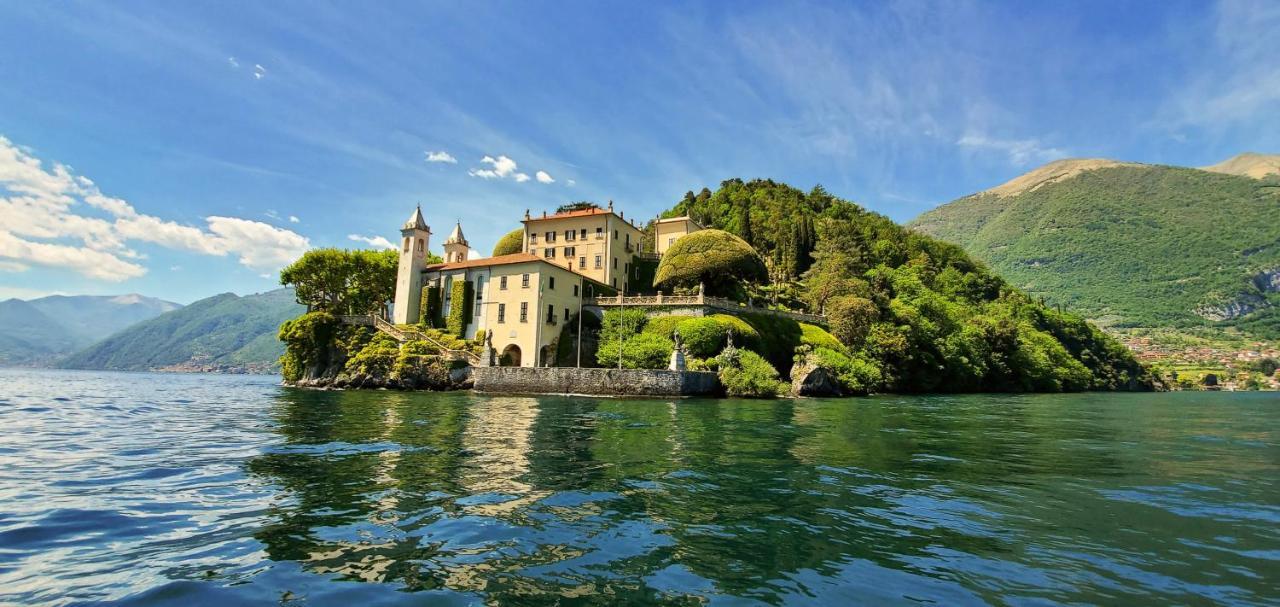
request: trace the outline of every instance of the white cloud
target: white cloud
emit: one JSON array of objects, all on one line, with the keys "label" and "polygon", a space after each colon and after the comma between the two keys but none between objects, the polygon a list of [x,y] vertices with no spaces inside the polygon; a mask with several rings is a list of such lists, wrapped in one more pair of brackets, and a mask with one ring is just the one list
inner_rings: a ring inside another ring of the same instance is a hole
[{"label": "white cloud", "polygon": [[17,262],[0,260],[0,272],[13,273],[25,272],[30,269],[30,266]]},{"label": "white cloud", "polygon": [[516,182],[526,182],[530,180],[530,176],[525,173],[517,173],[513,176]]},{"label": "white cloud", "polygon": [[290,215],[288,218],[289,222],[295,224],[300,223],[300,218],[294,215]]},{"label": "white cloud", "polygon": [[483,179],[487,179],[504,178],[510,176],[514,176],[517,166],[516,162],[510,158],[500,154],[497,158],[486,155],[481,159],[481,163],[490,165],[490,168],[484,169],[469,169],[468,174],[474,177],[479,177]]},{"label": "white cloud", "polygon": [[1006,154],[1011,163],[1021,166],[1036,162],[1045,162],[1062,158],[1068,155],[1066,151],[1059,148],[1043,146],[1038,139],[1026,139],[1020,140],[992,138],[978,133],[970,133],[960,138],[956,143],[963,147],[979,150],[989,150]]},{"label": "white cloud", "polygon": [[231,67],[235,68],[239,68],[240,64],[234,56],[228,57],[227,61]]},{"label": "white cloud", "polygon": [[91,278],[116,282],[144,275],[147,269],[138,262],[147,257],[129,246],[130,242],[152,243],[161,247],[214,256],[235,255],[241,264],[260,270],[273,271],[299,257],[309,246],[308,240],[299,234],[256,221],[227,217],[207,216],[205,229],[139,213],[125,200],[104,195],[90,178],[73,175],[68,167],[55,162],[47,169],[36,156],[0,135],[0,218],[0,263],[66,268]]},{"label": "white cloud", "polygon": [[254,78],[260,80],[264,78],[267,72],[266,68],[259,64],[255,64],[253,74]]},{"label": "white cloud", "polygon": [[440,150],[442,151],[429,151],[425,153],[425,160],[429,163],[442,163],[457,164],[457,159],[446,151]]},{"label": "white cloud", "polygon": [[555,179],[546,172],[541,170],[540,170],[535,173],[536,180],[541,183],[546,184],[554,183]]},{"label": "white cloud", "polygon": [[353,241],[365,243],[375,247],[386,249],[395,249],[397,246],[382,236],[363,236],[356,234],[349,234],[348,239]]},{"label": "white cloud", "polygon": [[572,179],[570,179],[566,182],[568,186],[572,186],[576,185],[576,181]]}]

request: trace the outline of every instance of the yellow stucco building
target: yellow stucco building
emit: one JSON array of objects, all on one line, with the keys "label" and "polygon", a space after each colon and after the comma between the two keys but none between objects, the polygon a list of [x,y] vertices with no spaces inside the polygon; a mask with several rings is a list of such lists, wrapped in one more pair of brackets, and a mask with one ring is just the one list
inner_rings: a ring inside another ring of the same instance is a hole
[{"label": "yellow stucco building", "polygon": [[[643,230],[614,210],[611,202],[607,208],[592,208],[535,216],[525,213],[523,249],[520,253],[475,259],[458,223],[444,243],[444,264],[425,263],[430,231],[418,210],[402,228],[403,244],[393,317],[397,323],[416,323],[422,316],[422,292],[439,293],[441,314],[446,317],[455,307],[455,292],[463,292],[470,301],[456,302],[461,306],[469,306],[468,321],[462,329],[462,337],[473,339],[485,331],[501,364],[517,366],[546,366],[554,363],[556,345],[565,323],[577,317],[586,298],[647,288],[651,285],[633,285],[635,261],[664,252],[677,237],[702,228],[687,218],[661,220],[655,223],[658,252],[641,252]],[[462,282],[471,283],[460,291],[453,286]]]}]

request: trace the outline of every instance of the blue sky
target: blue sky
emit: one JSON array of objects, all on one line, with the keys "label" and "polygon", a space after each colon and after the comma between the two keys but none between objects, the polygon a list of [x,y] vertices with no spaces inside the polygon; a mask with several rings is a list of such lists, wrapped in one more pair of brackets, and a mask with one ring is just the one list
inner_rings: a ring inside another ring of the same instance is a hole
[{"label": "blue sky", "polygon": [[223,291],[245,293],[273,289],[279,264],[309,246],[371,246],[350,237],[395,239],[397,227],[419,202],[439,241],[459,218],[475,248],[485,251],[524,214],[574,200],[614,201],[631,216],[651,217],[690,191],[733,177],[771,177],[806,189],[816,184],[903,222],[942,202],[993,186],[1054,158],[1089,156],[1200,167],[1244,151],[1280,152],[1280,2],[1071,2],[709,3],[533,2],[443,4],[318,2],[3,2],[0,19],[0,297],[64,293],[138,292],[184,303]]}]

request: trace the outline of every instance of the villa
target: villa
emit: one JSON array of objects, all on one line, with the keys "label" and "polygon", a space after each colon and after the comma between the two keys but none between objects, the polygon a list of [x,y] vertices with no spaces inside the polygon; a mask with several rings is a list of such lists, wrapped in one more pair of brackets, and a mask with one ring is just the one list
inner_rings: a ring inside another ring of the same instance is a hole
[{"label": "villa", "polygon": [[578,316],[585,300],[602,295],[652,290],[639,269],[642,264],[655,262],[681,236],[703,228],[687,217],[655,221],[655,252],[641,251],[643,229],[616,212],[611,201],[606,208],[590,208],[533,216],[526,210],[523,222],[522,252],[487,258],[476,258],[458,222],[444,243],[444,263],[428,264],[430,229],[418,208],[401,229],[402,243],[393,310],[394,324],[413,324],[426,319],[433,324],[444,324],[443,317],[451,316],[461,337],[474,339],[483,334],[490,341],[501,365],[533,367],[554,365],[556,343],[565,324]]}]

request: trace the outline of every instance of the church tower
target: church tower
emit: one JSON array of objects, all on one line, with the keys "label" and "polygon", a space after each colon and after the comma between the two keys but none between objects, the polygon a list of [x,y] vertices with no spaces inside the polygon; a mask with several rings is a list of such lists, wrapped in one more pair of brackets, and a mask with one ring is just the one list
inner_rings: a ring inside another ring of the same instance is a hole
[{"label": "church tower", "polygon": [[469,249],[469,244],[464,236],[459,221],[444,243],[444,249],[445,253],[444,260],[447,263],[453,263],[466,261]]},{"label": "church tower", "polygon": [[410,324],[419,322],[421,314],[422,271],[426,264],[429,239],[431,232],[424,220],[419,206],[402,228],[402,244],[399,262],[393,311],[393,323],[398,324]]}]

